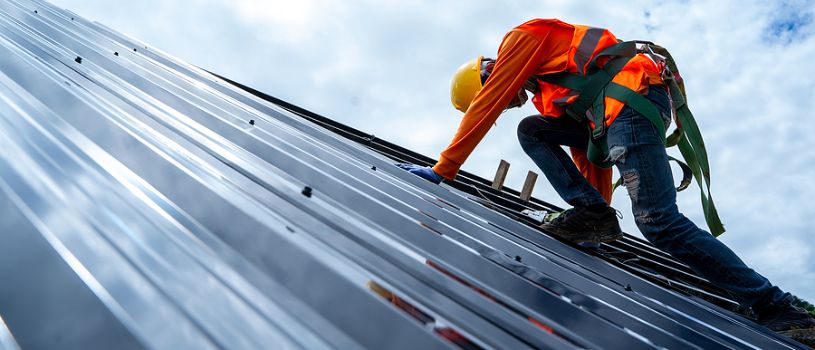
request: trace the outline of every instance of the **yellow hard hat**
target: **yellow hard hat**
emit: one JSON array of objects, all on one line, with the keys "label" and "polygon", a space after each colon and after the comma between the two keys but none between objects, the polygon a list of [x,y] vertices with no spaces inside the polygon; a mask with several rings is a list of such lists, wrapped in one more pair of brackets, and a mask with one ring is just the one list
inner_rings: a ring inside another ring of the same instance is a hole
[{"label": "yellow hard hat", "polygon": [[481,67],[484,56],[479,56],[475,59],[468,61],[458,68],[453,77],[451,87],[451,101],[454,107],[459,111],[466,112],[473,99],[483,86],[481,78]]}]

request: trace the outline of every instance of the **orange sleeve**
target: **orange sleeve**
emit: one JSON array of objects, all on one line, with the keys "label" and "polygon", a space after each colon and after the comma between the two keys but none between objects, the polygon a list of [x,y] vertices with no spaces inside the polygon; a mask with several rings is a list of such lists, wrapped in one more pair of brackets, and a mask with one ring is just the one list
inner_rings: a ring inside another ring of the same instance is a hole
[{"label": "orange sleeve", "polygon": [[436,173],[449,180],[454,178],[464,162],[483,138],[508,104],[522,87],[524,83],[552,53],[543,45],[545,41],[522,31],[513,30],[506,35],[499,49],[495,67],[483,88],[476,96],[463,117],[459,127],[451,142],[441,154],[438,161],[433,168]]},{"label": "orange sleeve", "polygon": [[611,203],[612,195],[612,178],[613,172],[611,168],[605,168],[599,167],[592,163],[588,159],[586,149],[570,148],[571,154],[574,162],[580,172],[598,191],[609,204]]}]

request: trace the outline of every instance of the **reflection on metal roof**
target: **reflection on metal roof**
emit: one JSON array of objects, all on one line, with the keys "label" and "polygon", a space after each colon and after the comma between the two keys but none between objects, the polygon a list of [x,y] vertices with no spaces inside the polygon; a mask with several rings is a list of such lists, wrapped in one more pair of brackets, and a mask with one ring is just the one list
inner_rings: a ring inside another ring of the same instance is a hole
[{"label": "reflection on metal roof", "polygon": [[544,234],[518,212],[523,209],[555,210],[542,201],[521,202],[514,191],[491,191],[483,180],[465,173],[458,184],[435,186],[390,165],[396,161],[427,162],[426,158],[180,62],[105,27],[39,1],[11,0],[0,2],[0,317],[0,348],[133,348],[182,349],[233,348],[440,349],[447,348],[784,349],[799,346],[735,314],[737,307],[722,291],[690,273],[687,268],[633,237],[589,252]]}]

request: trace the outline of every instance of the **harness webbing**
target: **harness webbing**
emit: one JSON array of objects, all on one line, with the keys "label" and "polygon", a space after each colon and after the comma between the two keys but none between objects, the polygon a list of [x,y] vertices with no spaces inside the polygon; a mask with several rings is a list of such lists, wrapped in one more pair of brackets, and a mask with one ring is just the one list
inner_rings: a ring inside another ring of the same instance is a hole
[{"label": "harness webbing", "polygon": [[677,122],[681,127],[684,132],[680,135],[678,146],[680,152],[685,159],[693,174],[700,189],[701,200],[705,217],[712,234],[717,236],[725,232],[724,227],[719,217],[710,192],[710,169],[706,150],[702,136],[697,124],[685,101],[678,84],[672,81],[669,85],[673,102],[676,107]]},{"label": "harness webbing", "polygon": [[[579,95],[566,109],[566,114],[579,122],[589,125],[591,120],[593,126],[587,154],[589,161],[603,167],[609,167],[613,165],[609,158],[605,121],[605,97],[610,97],[623,102],[651,121],[662,137],[666,147],[677,145],[687,165],[669,155],[669,158],[679,164],[683,172],[683,179],[677,191],[685,189],[691,181],[691,177],[695,179],[700,189],[702,205],[706,220],[712,234],[717,236],[725,232],[710,193],[710,174],[707,153],[701,133],[687,105],[682,82],[674,79],[672,72],[677,72],[676,64],[666,49],[649,42],[628,41],[619,43],[607,48],[594,57],[588,66],[586,74],[560,73],[541,76],[537,79],[578,91]],[[649,100],[635,91],[611,81],[636,54],[643,52],[636,47],[639,43],[652,54],[664,59],[666,67],[663,79],[668,86],[673,108],[676,116],[677,128],[669,137],[665,138],[666,128],[660,112]],[[610,58],[603,67],[599,67],[597,60],[602,57]],[[618,179],[614,189],[622,183]]]}]

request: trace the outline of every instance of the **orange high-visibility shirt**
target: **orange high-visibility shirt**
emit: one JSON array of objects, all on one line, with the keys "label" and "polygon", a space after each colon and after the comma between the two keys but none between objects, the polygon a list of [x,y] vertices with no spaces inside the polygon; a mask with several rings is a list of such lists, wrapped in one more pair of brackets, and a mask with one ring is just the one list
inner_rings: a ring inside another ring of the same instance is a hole
[{"label": "orange high-visibility shirt", "polygon": [[[446,179],[453,179],[464,162],[527,80],[534,75],[542,75],[574,70],[574,49],[580,42],[588,27],[576,26],[554,19],[535,19],[516,27],[505,36],[499,48],[494,68],[481,91],[477,94],[464,115],[457,131],[450,144],[441,154],[433,170]],[[657,76],[652,73],[659,71],[654,63],[644,55],[633,58],[612,81],[640,92],[645,91]],[[574,160],[583,174],[609,202],[611,195],[611,170],[597,167],[586,159],[584,150],[572,150]],[[554,103],[556,99],[568,96],[571,91],[567,88],[541,83],[541,92],[533,98],[533,103],[542,115],[557,117],[563,115],[563,107]],[[624,106],[622,102],[606,97],[606,123],[610,124]],[[616,44],[616,39],[606,30],[599,46]]]}]

